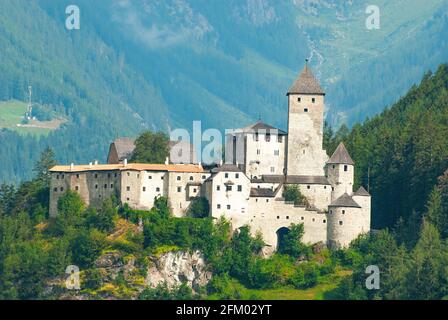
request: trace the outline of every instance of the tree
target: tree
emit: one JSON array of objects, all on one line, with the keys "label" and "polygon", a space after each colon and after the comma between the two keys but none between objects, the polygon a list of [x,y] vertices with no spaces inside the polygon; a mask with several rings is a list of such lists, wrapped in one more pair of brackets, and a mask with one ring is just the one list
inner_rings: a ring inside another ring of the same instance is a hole
[{"label": "tree", "polygon": [[446,239],[448,236],[448,169],[439,179],[439,183],[433,190],[430,195],[427,207],[427,218],[428,222],[434,225],[438,230],[442,238]]},{"label": "tree", "polygon": [[209,216],[209,203],[207,199],[203,197],[198,197],[193,199],[188,210],[187,214],[189,217],[198,218],[205,218]]},{"label": "tree", "polygon": [[114,203],[113,199],[109,198],[104,200],[100,209],[98,210],[92,207],[87,210],[86,215],[86,221],[88,226],[96,228],[101,231],[105,232],[109,232],[113,229],[115,225],[114,220],[117,215],[117,210]]},{"label": "tree", "polygon": [[71,243],[71,251],[73,263],[81,268],[90,268],[97,257],[100,255],[101,251],[105,246],[107,242],[106,241],[105,235],[98,231],[94,229],[89,231],[87,230],[81,230],[74,238]]},{"label": "tree", "polygon": [[406,279],[406,298],[411,299],[440,299],[448,294],[448,270],[445,269],[448,262],[448,254],[446,244],[440,239],[440,235],[436,227],[425,221],[424,220],[419,240],[411,254],[411,264]]},{"label": "tree", "polygon": [[41,153],[40,158],[35,165],[33,171],[35,172],[37,180],[43,182],[45,186],[48,186],[51,178],[50,169],[56,165],[57,163],[55,159],[55,155],[53,151],[50,147],[48,147]]},{"label": "tree", "polygon": [[295,205],[309,205],[307,198],[301,193],[298,185],[285,185],[283,193],[283,196],[286,202],[287,201],[294,202]]},{"label": "tree", "polygon": [[282,242],[279,246],[278,251],[280,253],[289,255],[294,258],[297,258],[303,255],[310,256],[310,248],[303,244],[302,240],[304,233],[304,224],[292,224],[290,227],[290,231],[286,233],[283,237]]},{"label": "tree", "polygon": [[154,133],[150,131],[146,131],[139,136],[135,142],[135,148],[132,156],[131,161],[137,163],[152,163],[161,164],[165,163],[167,157],[169,157],[169,137],[165,134],[161,132]]}]

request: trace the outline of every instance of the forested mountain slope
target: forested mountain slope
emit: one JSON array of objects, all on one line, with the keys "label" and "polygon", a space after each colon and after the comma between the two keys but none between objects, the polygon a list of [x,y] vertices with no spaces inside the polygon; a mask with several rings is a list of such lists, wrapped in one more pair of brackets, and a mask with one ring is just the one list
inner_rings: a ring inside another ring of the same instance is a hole
[{"label": "forested mountain slope", "polygon": [[381,16],[381,29],[368,31],[365,26],[367,1],[292,0],[285,1],[263,0],[243,0],[217,1],[193,0],[77,1],[81,14],[81,30],[71,31],[65,30],[65,9],[72,1],[36,0],[1,0],[0,8],[0,102],[8,103],[12,99],[26,102],[29,84],[33,86],[33,99],[67,121],[62,128],[46,136],[30,137],[0,129],[0,182],[17,182],[31,177],[31,168],[41,150],[48,145],[52,146],[60,162],[87,162],[97,159],[105,161],[108,143],[117,135],[134,136],[145,128],[165,131],[177,127],[191,128],[192,120],[201,120],[204,128],[229,128],[244,125],[261,117],[273,125],[286,129],[286,103],[284,94],[308,57],[327,92],[327,119],[335,128],[345,122],[350,125],[375,114],[396,100],[427,71],[448,60],[446,34],[448,30],[447,15],[448,2],[441,0],[422,1],[418,0],[377,1]]},{"label": "forested mountain slope", "polygon": [[434,74],[427,73],[420,84],[412,87],[408,93],[395,104],[377,116],[360,124],[355,125],[349,133],[343,128],[338,132],[328,146],[329,151],[335,148],[337,141],[345,140],[349,151],[356,163],[357,173],[356,182],[365,186],[369,185],[372,198],[373,211],[372,215],[374,228],[387,227],[394,227],[401,216],[408,223],[413,215],[420,217],[423,213],[430,193],[436,184],[438,179],[448,168],[448,65],[442,64]]}]

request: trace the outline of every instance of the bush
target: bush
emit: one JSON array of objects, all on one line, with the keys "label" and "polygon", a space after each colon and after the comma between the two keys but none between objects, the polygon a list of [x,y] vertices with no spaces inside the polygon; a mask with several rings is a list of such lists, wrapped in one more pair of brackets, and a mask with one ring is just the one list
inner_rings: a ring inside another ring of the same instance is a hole
[{"label": "bush", "polygon": [[295,267],[291,257],[284,255],[275,255],[267,259],[257,258],[249,268],[249,283],[252,288],[265,289],[273,288],[285,285],[289,283],[289,279],[292,277],[295,271]]},{"label": "bush", "polygon": [[85,271],[84,276],[84,283],[83,287],[90,289],[95,290],[101,287],[102,285],[102,277],[101,272],[97,269],[89,269]]},{"label": "bush", "polygon": [[209,283],[207,289],[208,289],[208,293],[214,296],[214,298],[222,300],[232,300],[241,299],[243,296],[243,292],[245,288],[235,280],[230,277],[227,273],[221,275],[213,277]]},{"label": "bush", "polygon": [[147,288],[139,295],[139,300],[191,300],[195,298],[192,292],[192,290],[187,284],[183,283],[178,286],[173,288],[169,288],[166,282],[162,283],[159,283],[156,288]]},{"label": "bush", "polygon": [[296,270],[294,274],[290,279],[291,284],[298,289],[305,289],[313,287],[318,283],[318,278],[320,274],[318,265],[312,262],[305,262],[307,263],[300,264]]}]

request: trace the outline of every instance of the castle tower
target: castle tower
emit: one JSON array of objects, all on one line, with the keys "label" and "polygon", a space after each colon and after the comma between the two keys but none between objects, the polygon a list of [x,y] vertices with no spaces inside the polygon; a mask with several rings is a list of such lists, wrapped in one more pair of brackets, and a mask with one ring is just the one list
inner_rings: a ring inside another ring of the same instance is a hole
[{"label": "castle tower", "polygon": [[331,157],[327,162],[327,177],[329,181],[332,186],[332,201],[334,201],[340,197],[345,194],[352,195],[353,191],[354,173],[354,163],[347,150],[343,142],[341,142]]},{"label": "castle tower", "polygon": [[328,158],[323,148],[323,131],[324,99],[325,93],[319,84],[306,62],[305,67],[287,93],[288,99],[288,130],[287,153],[287,175],[312,176],[324,176],[324,170],[325,162]]}]

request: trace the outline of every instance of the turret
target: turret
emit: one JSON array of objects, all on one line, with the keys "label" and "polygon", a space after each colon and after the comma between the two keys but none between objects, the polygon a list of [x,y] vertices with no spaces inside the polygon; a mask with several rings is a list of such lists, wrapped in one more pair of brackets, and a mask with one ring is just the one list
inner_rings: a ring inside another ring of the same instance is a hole
[{"label": "turret", "polygon": [[327,162],[327,177],[332,186],[332,201],[334,201],[340,197],[344,194],[352,195],[353,191],[354,175],[354,162],[350,156],[343,142],[341,142],[331,157]]}]

